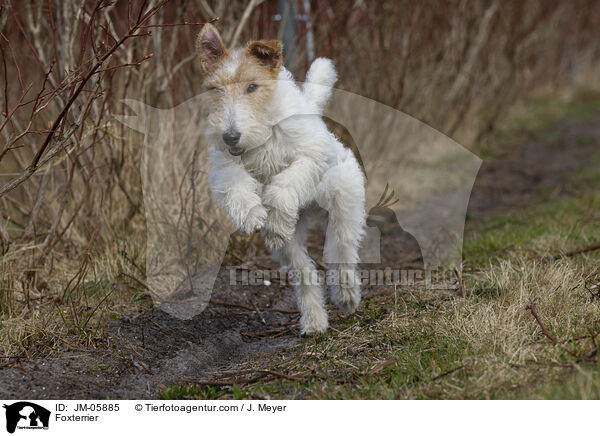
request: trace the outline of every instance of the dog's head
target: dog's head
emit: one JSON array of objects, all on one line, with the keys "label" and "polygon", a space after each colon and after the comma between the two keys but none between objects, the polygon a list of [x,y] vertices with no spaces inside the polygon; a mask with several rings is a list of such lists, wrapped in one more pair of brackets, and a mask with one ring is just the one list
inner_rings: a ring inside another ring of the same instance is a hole
[{"label": "dog's head", "polygon": [[208,109],[208,134],[212,144],[224,149],[236,156],[265,143],[271,135],[272,102],[276,86],[276,79],[281,67],[282,55],[282,44],[278,41],[252,41],[244,48],[226,49],[219,33],[213,25],[206,24],[198,35],[197,45],[204,77],[205,103]]}]

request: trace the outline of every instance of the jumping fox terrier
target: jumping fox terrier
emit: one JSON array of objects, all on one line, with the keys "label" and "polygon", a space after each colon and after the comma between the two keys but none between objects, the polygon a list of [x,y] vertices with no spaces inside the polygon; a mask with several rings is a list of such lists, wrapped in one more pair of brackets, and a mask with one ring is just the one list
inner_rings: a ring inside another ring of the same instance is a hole
[{"label": "jumping fox terrier", "polygon": [[318,281],[314,263],[308,255],[305,240],[309,226],[316,220],[326,224],[324,259],[337,281],[331,288],[331,300],[343,311],[353,313],[361,301],[360,282],[355,271],[365,224],[365,190],[362,170],[351,150],[345,148],[327,128],[320,115],[331,94],[331,88],[338,78],[331,59],[319,58],[312,63],[302,88],[297,86],[290,72],[282,66],[282,44],[278,41],[252,41],[245,47],[226,49],[216,27],[206,24],[198,36],[197,45],[204,74],[205,105],[208,109],[206,134],[211,144],[209,182],[213,198],[228,214],[237,229],[248,234],[261,229],[266,244],[283,266],[300,275],[294,288],[300,313],[301,334],[323,333],[329,326],[322,284]]}]

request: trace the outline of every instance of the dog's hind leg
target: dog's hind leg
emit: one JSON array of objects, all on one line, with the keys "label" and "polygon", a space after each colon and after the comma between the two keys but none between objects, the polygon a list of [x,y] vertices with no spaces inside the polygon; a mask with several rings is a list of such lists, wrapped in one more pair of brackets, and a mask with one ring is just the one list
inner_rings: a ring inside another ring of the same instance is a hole
[{"label": "dog's hind leg", "polygon": [[359,261],[358,252],[361,240],[364,234],[365,218],[365,198],[363,174],[356,160],[349,157],[329,170],[326,175],[320,188],[322,206],[329,211],[329,219],[327,227],[324,251],[324,259],[332,270],[336,271],[335,280],[330,286],[332,302],[345,312],[352,313],[358,308],[361,299],[360,280],[355,271],[356,265]]},{"label": "dog's hind leg", "polygon": [[298,306],[301,314],[300,327],[302,334],[314,334],[326,331],[328,324],[328,317],[325,305],[324,292],[313,261],[309,256],[304,241],[308,223],[307,217],[301,215],[293,238],[285,244],[281,251],[288,265],[290,277],[295,290]]}]

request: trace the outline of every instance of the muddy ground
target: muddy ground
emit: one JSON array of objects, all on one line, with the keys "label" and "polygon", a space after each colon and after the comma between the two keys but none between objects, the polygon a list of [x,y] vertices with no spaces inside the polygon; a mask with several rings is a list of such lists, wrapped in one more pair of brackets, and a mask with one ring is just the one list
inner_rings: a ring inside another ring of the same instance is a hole
[{"label": "muddy ground", "polygon": [[[24,398],[47,399],[118,399],[123,398],[154,399],[164,387],[189,381],[218,380],[218,375],[257,355],[267,355],[295,345],[300,341],[297,325],[298,316],[292,290],[277,283],[267,286],[230,287],[229,282],[229,269],[223,268],[217,280],[211,303],[206,311],[189,321],[178,320],[157,309],[149,309],[140,314],[113,322],[108,328],[105,340],[94,347],[84,348],[64,344],[59,355],[36,359],[0,359],[0,397],[9,399]],[[520,208],[534,201],[541,189],[552,188],[559,194],[570,195],[562,186],[566,176],[586,167],[590,153],[597,149],[600,142],[600,114],[590,119],[567,119],[562,121],[553,134],[542,140],[524,141],[507,150],[502,157],[483,164],[475,184],[469,207],[470,221]],[[390,234],[385,238],[382,252],[418,267],[418,252],[411,248],[410,238],[398,232],[398,227],[389,222]],[[276,266],[267,256],[257,260],[259,266]],[[319,251],[318,235],[312,235],[310,242],[315,252]],[[333,308],[330,317],[338,316]]]}]

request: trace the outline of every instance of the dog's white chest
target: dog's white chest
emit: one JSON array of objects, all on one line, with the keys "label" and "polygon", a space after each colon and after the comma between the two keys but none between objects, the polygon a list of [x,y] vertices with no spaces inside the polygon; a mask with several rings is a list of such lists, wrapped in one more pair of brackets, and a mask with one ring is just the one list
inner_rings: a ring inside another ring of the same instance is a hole
[{"label": "dog's white chest", "polygon": [[263,146],[246,152],[242,157],[242,163],[244,167],[256,180],[265,185],[270,183],[272,177],[278,174],[290,165],[290,159],[284,151],[282,146],[270,141]]}]

